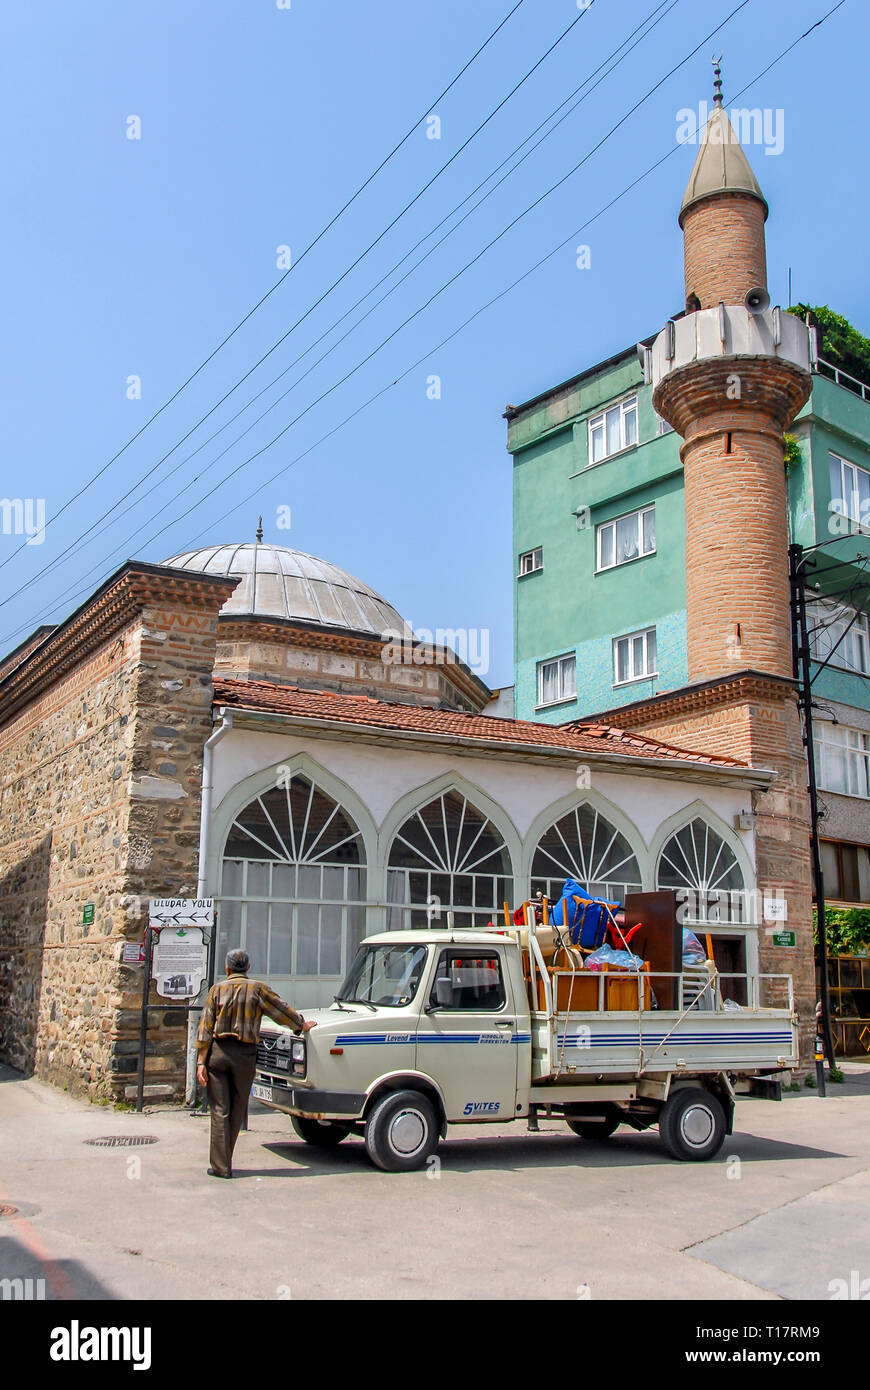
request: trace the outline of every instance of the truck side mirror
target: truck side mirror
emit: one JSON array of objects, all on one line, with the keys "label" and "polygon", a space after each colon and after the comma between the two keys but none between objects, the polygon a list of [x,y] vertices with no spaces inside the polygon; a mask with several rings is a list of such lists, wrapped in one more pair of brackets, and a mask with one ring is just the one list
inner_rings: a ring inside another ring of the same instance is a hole
[{"label": "truck side mirror", "polygon": [[435,983],[435,995],[438,1006],[449,1007],[453,1004],[454,991],[451,980],[447,977],[438,977]]}]

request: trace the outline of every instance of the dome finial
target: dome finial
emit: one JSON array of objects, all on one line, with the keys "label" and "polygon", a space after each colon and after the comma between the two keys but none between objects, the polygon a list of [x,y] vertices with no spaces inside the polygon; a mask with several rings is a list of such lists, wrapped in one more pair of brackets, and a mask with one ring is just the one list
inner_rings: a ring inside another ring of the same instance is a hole
[{"label": "dome finial", "polygon": [[722,106],[723,102],[721,70],[721,60],[724,55],[721,51],[717,58],[714,54],[712,60],[714,71],[714,105]]},{"label": "dome finial", "polygon": [[263,540],[264,536],[262,522],[262,514],[258,518],[258,525],[256,533],[256,541],[260,544]]}]

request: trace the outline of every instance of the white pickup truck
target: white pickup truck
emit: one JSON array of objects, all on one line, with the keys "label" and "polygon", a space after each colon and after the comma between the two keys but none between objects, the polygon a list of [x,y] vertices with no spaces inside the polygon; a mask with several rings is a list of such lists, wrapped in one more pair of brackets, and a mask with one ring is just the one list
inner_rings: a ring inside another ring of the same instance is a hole
[{"label": "white pickup truck", "polygon": [[[623,1122],[640,1131],[657,1124],[666,1149],[675,1159],[712,1159],[731,1130],[736,1093],[779,1099],[779,1073],[797,1063],[796,1020],[789,976],[708,976],[702,994],[680,974],[665,982],[655,975],[608,975],[548,965],[539,927],[529,929],[428,929],[385,933],[365,939],[332,1006],[308,1013],[317,1026],[300,1038],[274,1026],[261,1034],[253,1096],[266,1105],[289,1114],[300,1138],[313,1145],[333,1146],[352,1133],[363,1135],[370,1160],[389,1172],[423,1168],[450,1125],[526,1119],[535,1129],[538,1116],[559,1117],[582,1139],[606,1139]],[[741,993],[746,1002],[737,1008],[727,993]],[[655,1007],[656,992],[673,1007]]]}]

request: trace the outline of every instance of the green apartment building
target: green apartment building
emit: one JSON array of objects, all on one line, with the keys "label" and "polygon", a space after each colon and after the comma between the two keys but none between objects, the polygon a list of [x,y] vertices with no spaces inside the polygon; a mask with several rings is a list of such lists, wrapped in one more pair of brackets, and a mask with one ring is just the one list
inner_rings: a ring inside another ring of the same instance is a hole
[{"label": "green apartment building", "polygon": [[[644,377],[643,346],[634,346],[508,412],[508,448],[513,457],[515,593],[515,712],[517,717],[557,724],[603,714],[687,685],[685,523],[680,438],[657,415]],[[870,606],[870,575],[860,563],[870,552],[870,384],[844,374],[819,354],[813,365],[811,396],[791,427],[800,450],[787,465],[791,535],[806,548],[828,541],[816,554],[818,596],[810,604],[815,654],[831,661],[817,676],[816,749],[818,777],[825,813],[821,828],[826,894],[833,903],[870,903],[870,626],[862,608]]]}]

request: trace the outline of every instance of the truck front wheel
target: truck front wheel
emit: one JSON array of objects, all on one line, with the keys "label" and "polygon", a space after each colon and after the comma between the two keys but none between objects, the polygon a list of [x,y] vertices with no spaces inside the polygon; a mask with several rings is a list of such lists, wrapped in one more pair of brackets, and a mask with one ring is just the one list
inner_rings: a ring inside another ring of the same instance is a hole
[{"label": "truck front wheel", "polygon": [[436,1149],[439,1141],[439,1126],[434,1106],[425,1095],[412,1089],[390,1093],[376,1103],[366,1122],[365,1131],[366,1150],[372,1162],[381,1169],[394,1172],[411,1171],[421,1168]]},{"label": "truck front wheel", "polygon": [[711,1159],[720,1151],[726,1134],[726,1121],[722,1105],[711,1092],[699,1087],[680,1089],[674,1092],[665,1104],[659,1119],[659,1130],[663,1145],[672,1157],[685,1161],[702,1161]]},{"label": "truck front wheel", "polygon": [[322,1121],[309,1117],[291,1115],[291,1123],[298,1136],[307,1143],[317,1147],[334,1147],[347,1137],[349,1130],[345,1125],[336,1122]]}]

